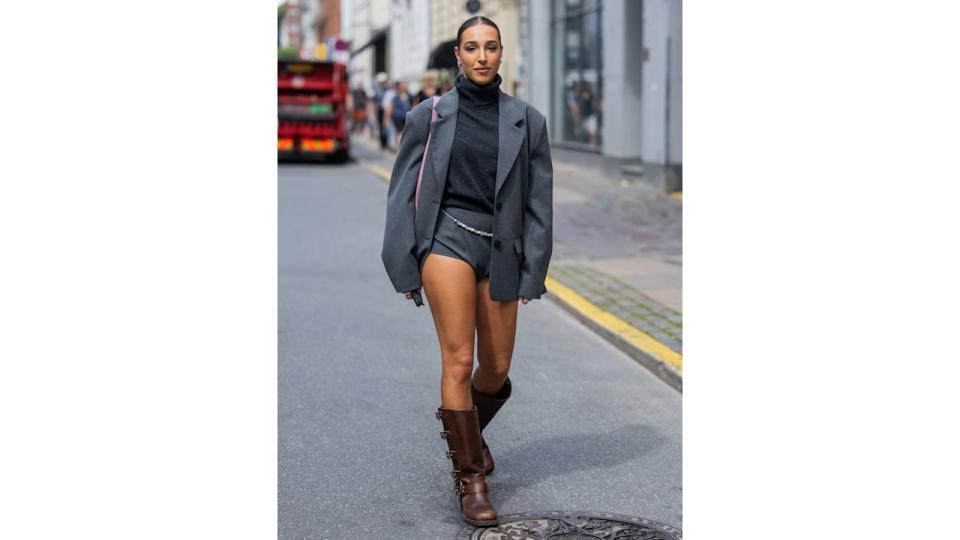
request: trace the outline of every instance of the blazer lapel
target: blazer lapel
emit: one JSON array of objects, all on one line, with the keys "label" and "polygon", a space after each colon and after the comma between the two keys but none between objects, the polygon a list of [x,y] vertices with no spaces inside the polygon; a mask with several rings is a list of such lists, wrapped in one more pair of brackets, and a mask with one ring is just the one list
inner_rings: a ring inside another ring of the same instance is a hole
[{"label": "blazer lapel", "polygon": [[498,157],[495,188],[495,197],[499,192],[516,159],[523,141],[525,129],[524,124],[525,120],[522,108],[517,106],[518,101],[510,96],[501,92],[499,99],[499,110]]},{"label": "blazer lapel", "polygon": [[442,96],[437,105],[438,118],[432,125],[432,134],[430,155],[438,186],[438,198],[443,195],[447,175],[451,151],[457,123],[458,102],[459,96],[454,88]]}]

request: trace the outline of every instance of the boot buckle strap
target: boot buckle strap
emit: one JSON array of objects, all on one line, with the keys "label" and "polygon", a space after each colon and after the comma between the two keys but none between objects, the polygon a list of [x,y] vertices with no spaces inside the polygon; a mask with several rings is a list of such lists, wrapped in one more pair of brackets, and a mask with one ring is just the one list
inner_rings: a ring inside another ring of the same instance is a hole
[{"label": "boot buckle strap", "polygon": [[461,471],[456,469],[454,469],[450,471],[451,477],[458,481],[458,482],[462,483],[462,481],[459,477],[458,475],[459,475]]},{"label": "boot buckle strap", "polygon": [[447,450],[445,453],[447,458],[452,459],[455,452],[454,450]]},{"label": "boot buckle strap", "polygon": [[442,420],[442,416],[440,411],[438,409],[436,412],[435,410],[435,415],[438,420]]},{"label": "boot buckle strap", "polygon": [[477,481],[475,480],[468,483],[461,481],[457,488],[458,495],[462,495],[489,492],[485,481]]},{"label": "boot buckle strap", "polygon": [[442,439],[446,440],[449,433],[450,432],[446,430],[442,430],[440,434],[441,438]]}]

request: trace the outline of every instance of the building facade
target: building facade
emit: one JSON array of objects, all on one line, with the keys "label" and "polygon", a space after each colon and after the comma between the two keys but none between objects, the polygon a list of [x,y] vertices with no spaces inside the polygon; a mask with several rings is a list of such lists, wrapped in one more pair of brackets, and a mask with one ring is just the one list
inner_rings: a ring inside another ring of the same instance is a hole
[{"label": "building facade", "polygon": [[467,2],[444,0],[342,0],[344,27],[344,38],[352,43],[350,72],[352,81],[362,81],[369,91],[377,72],[386,72],[391,80],[406,80],[412,92],[419,90],[423,77],[429,74],[439,79],[450,79],[456,71],[428,69],[429,59],[437,48],[451,47],[460,25],[471,16],[482,15],[494,20],[500,29],[505,52],[500,72],[503,79],[502,88],[507,93],[517,93],[522,82],[518,69],[520,58],[518,0],[480,0],[471,5],[475,12],[468,11]]},{"label": "building facade", "polygon": [[411,89],[415,91],[419,88],[419,82],[425,73],[430,54],[430,0],[393,0],[389,39],[389,58],[387,72],[392,80],[403,80],[408,82]]},{"label": "building facade", "polygon": [[372,94],[375,75],[380,72],[388,72],[390,48],[389,37],[391,26],[394,0],[342,0],[341,11],[343,18],[343,37],[352,44],[348,67],[351,86],[355,88],[358,83],[363,85],[368,94]]},{"label": "building facade", "polygon": [[299,49],[301,58],[323,58],[328,52],[323,48],[328,48],[330,43],[340,36],[340,0],[286,0],[284,8],[284,15],[279,24],[278,35],[278,46],[282,48],[290,48]]},{"label": "building facade", "polygon": [[423,76],[429,73],[449,78],[455,71],[428,71],[429,59],[440,49],[452,48],[460,24],[470,16],[485,15],[499,24],[505,54],[500,71],[503,91],[530,102],[547,116],[553,145],[598,154],[625,171],[641,171],[644,177],[678,190],[682,171],[682,0],[480,0],[469,2],[442,0],[342,0],[346,37],[352,42],[351,80],[361,81],[370,92],[376,72],[386,72],[391,80],[406,80],[412,92],[418,91]]},{"label": "building facade", "polygon": [[552,142],[558,146],[597,153],[628,166],[642,164],[643,175],[672,189],[678,189],[682,170],[682,25],[681,0],[523,0],[520,10],[524,25],[521,67],[525,81],[523,96],[548,117]]}]

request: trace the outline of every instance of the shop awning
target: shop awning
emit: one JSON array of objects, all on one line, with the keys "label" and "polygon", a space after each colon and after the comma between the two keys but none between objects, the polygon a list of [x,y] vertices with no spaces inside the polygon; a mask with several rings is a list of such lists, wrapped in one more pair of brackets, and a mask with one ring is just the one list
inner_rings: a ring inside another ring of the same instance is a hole
[{"label": "shop awning", "polygon": [[433,51],[430,56],[426,69],[458,69],[456,57],[452,49],[457,45],[457,40],[453,39],[439,44]]},{"label": "shop awning", "polygon": [[384,27],[384,28],[374,31],[373,35],[372,35],[370,40],[360,47],[355,49],[351,49],[350,56],[351,58],[368,48],[372,46],[379,40],[386,39],[386,37],[389,32],[389,26]]}]

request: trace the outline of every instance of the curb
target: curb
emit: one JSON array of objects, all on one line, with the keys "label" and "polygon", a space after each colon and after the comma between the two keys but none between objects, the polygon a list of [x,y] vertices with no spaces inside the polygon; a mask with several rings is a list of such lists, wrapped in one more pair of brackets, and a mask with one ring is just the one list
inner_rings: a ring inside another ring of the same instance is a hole
[{"label": "curb", "polygon": [[682,393],[682,355],[664,345],[649,335],[616,316],[598,307],[569,287],[548,276],[546,286],[549,291],[548,298],[570,313],[582,323],[649,370],[659,378],[678,391]]}]

